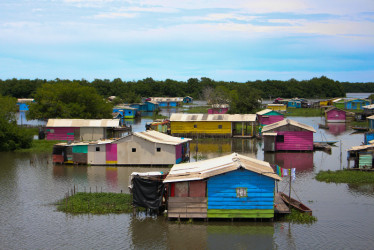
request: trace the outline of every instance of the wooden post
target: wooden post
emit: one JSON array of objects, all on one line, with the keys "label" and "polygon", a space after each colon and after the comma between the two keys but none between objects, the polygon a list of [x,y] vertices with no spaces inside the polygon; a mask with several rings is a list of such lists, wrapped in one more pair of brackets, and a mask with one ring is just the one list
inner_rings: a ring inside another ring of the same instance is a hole
[{"label": "wooden post", "polygon": [[242,136],[244,136],[244,122],[242,122]]},{"label": "wooden post", "polygon": [[289,207],[291,210],[291,204],[290,206],[291,200],[291,180],[292,182],[291,175],[291,168],[289,171]]}]

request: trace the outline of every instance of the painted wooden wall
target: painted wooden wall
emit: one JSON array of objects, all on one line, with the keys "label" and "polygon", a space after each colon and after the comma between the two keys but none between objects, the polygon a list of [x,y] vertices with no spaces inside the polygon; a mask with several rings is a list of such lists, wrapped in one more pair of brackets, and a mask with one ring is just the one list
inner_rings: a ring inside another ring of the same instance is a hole
[{"label": "painted wooden wall", "polygon": [[309,131],[278,131],[277,134],[277,138],[280,134],[284,136],[284,142],[279,142],[276,138],[276,143],[275,147],[276,151],[281,150],[304,150],[306,151],[313,150],[313,132]]},{"label": "painted wooden wall", "polygon": [[267,107],[269,109],[271,109],[275,111],[284,111],[285,113],[286,109],[286,105],[278,106],[279,105],[275,106],[274,106],[270,104],[268,104]]},{"label": "painted wooden wall", "polygon": [[326,113],[326,116],[327,122],[345,122],[346,120],[346,112],[342,110],[333,109]]},{"label": "painted wooden wall", "polygon": [[47,127],[46,132],[46,139],[49,140],[68,140],[73,141],[74,139],[74,130],[80,128],[70,127]]},{"label": "painted wooden wall", "polygon": [[[219,175],[209,178],[207,183],[208,209],[208,218],[274,218],[274,179],[243,169],[239,169],[225,174]],[[237,188],[246,188],[247,192],[247,197],[237,198]]]},{"label": "painted wooden wall", "polygon": [[[171,133],[174,134],[226,134],[231,135],[231,122],[220,121],[214,122],[216,121],[205,122],[207,121],[200,121],[202,122],[196,121],[186,122],[172,121],[171,124]],[[220,130],[219,125],[223,126]],[[196,124],[196,128],[194,127]]]},{"label": "painted wooden wall", "polygon": [[[258,119],[260,124],[263,125],[267,125],[275,123],[284,119],[283,115],[282,115],[277,112],[273,111],[263,115],[258,115]],[[275,113],[272,113],[273,112]]]},{"label": "painted wooden wall", "polygon": [[212,108],[208,109],[208,114],[226,114],[228,112],[228,108]]},{"label": "painted wooden wall", "polygon": [[345,104],[345,109],[354,109],[352,110],[362,109],[362,106],[370,105],[370,102],[369,101],[361,100],[353,100],[351,101],[347,101]]}]

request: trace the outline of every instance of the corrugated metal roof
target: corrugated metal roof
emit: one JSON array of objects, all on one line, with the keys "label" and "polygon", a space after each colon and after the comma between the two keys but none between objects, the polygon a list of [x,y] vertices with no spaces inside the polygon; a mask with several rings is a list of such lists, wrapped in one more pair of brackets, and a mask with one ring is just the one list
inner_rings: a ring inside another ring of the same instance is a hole
[{"label": "corrugated metal roof", "polygon": [[374,119],[374,115],[367,117],[367,119]]},{"label": "corrugated metal roof", "polygon": [[265,126],[262,130],[262,132],[273,131],[274,129],[288,125],[291,125],[302,128],[303,129],[314,132],[315,134],[316,130],[314,128],[308,125],[303,124],[289,119],[284,119],[284,120],[271,124]]},{"label": "corrugated metal roof", "polygon": [[19,103],[23,103],[34,102],[34,99],[28,98],[21,98],[17,99],[18,104]]},{"label": "corrugated metal roof", "polygon": [[[133,133],[133,135],[144,139],[155,143],[166,144],[173,145],[177,145],[193,140],[189,138],[184,138],[171,136],[163,133],[151,130],[147,130],[149,131],[139,132],[137,132]],[[118,139],[117,141],[120,140],[122,139]],[[132,135],[127,135],[130,136]]]},{"label": "corrugated metal roof", "polygon": [[134,108],[127,105],[120,105],[113,107],[116,109],[122,109],[133,110],[137,110],[137,108]]},{"label": "corrugated metal roof", "polygon": [[46,127],[119,127],[119,123],[120,123],[119,119],[49,119],[47,123]]},{"label": "corrugated metal roof", "polygon": [[164,181],[166,183],[171,182],[175,182],[196,180],[200,180],[208,178],[216,175],[221,174],[243,168],[256,173],[264,175],[277,180],[282,180],[277,174],[275,174],[272,168],[268,162],[263,161],[241,155],[234,153],[229,155],[207,160],[197,162],[189,163],[175,164],[171,169],[168,175]]},{"label": "corrugated metal roof", "polygon": [[265,109],[256,113],[258,115],[264,115],[265,114],[274,111],[271,109]]},{"label": "corrugated metal roof", "polygon": [[113,142],[114,141],[116,140],[107,139],[109,140],[101,140],[86,142],[82,141],[84,142],[80,142],[64,143],[60,143],[54,145],[65,146],[79,146],[92,145],[109,144]]},{"label": "corrugated metal roof", "polygon": [[214,108],[229,108],[229,104],[212,104],[211,107]]},{"label": "corrugated metal roof", "polygon": [[152,101],[159,102],[183,102],[183,97],[150,97]]},{"label": "corrugated metal roof", "polygon": [[184,122],[197,121],[220,121],[239,122],[253,122],[257,120],[257,115],[255,114],[189,114],[175,113],[170,116],[170,121],[180,121]]},{"label": "corrugated metal roof", "polygon": [[264,136],[277,136],[277,133],[276,133],[266,132],[268,133],[263,133]]},{"label": "corrugated metal roof", "polygon": [[337,110],[338,110],[342,111],[346,113],[347,111],[340,109],[336,107],[331,107],[327,109],[324,111],[326,113],[336,109]]},{"label": "corrugated metal roof", "polygon": [[374,109],[374,104],[369,105],[363,106],[362,107],[362,108],[367,109]]},{"label": "corrugated metal roof", "polygon": [[359,151],[372,148],[374,149],[374,144],[370,144],[368,145],[354,146],[347,150],[348,151]]}]

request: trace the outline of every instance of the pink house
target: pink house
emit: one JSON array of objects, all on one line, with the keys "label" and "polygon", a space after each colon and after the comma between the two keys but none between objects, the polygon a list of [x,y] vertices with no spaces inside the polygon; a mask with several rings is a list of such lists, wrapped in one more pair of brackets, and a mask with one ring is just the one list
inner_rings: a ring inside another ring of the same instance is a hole
[{"label": "pink house", "polygon": [[346,122],[346,111],[340,109],[335,107],[331,107],[325,111],[326,122]]},{"label": "pink house", "polygon": [[214,104],[213,103],[212,108],[208,109],[208,114],[226,114],[228,111],[229,105],[227,104]]},{"label": "pink house", "polygon": [[284,119],[283,114],[280,113],[276,111],[274,111],[270,109],[266,109],[256,113],[258,118],[259,124],[263,125],[267,125],[275,123]]},{"label": "pink house", "polygon": [[317,131],[312,127],[292,120],[286,119],[281,121],[265,126],[262,131],[264,138],[264,151],[313,151],[313,134]]}]

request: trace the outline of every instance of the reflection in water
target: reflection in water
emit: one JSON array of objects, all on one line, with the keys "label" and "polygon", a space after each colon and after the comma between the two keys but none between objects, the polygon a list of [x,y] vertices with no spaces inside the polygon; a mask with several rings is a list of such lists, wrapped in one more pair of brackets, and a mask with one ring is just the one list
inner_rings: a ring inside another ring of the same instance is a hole
[{"label": "reflection in water", "polygon": [[335,136],[341,135],[343,133],[347,130],[347,126],[346,123],[328,123],[328,127],[329,127],[327,131],[329,133]]},{"label": "reflection in water", "polygon": [[36,126],[44,126],[48,123],[46,121],[40,120],[27,120],[26,116],[26,112],[22,111],[16,114],[17,125],[21,125]]},{"label": "reflection in water", "polygon": [[265,152],[264,157],[264,161],[266,161],[270,163],[270,164],[279,165],[280,167],[289,169],[292,168],[296,168],[297,173],[298,172],[303,171],[309,172],[313,171],[313,152],[277,152],[271,153]]},{"label": "reflection in water", "polygon": [[352,191],[359,194],[368,195],[374,197],[374,184],[348,184],[348,189]]},{"label": "reflection in water", "polygon": [[153,218],[149,217],[142,218],[138,213],[137,217],[131,217],[130,230],[132,240],[132,244],[131,248],[142,249],[146,249],[150,248],[157,249],[161,248],[172,249],[264,249],[273,249],[274,227],[274,223],[259,223],[239,221],[232,223],[225,221],[210,221],[206,223],[202,221],[195,220],[191,223],[183,220],[180,224],[175,221],[169,221],[164,217]]},{"label": "reflection in water", "polygon": [[256,158],[256,156],[258,149],[258,145],[256,140],[248,139],[230,139],[232,138],[226,139],[221,138],[219,139],[215,139],[209,138],[211,139],[199,139],[198,142],[195,140],[191,141],[190,145],[191,157],[191,161],[195,160],[198,152],[198,159],[209,159],[229,154],[233,152],[240,153],[244,155]]}]

